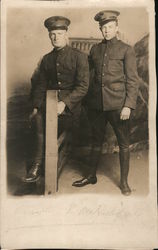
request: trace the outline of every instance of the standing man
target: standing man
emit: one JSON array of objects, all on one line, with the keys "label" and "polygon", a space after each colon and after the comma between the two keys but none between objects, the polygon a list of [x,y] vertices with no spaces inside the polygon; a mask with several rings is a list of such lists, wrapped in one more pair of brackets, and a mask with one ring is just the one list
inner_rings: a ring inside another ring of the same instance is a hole
[{"label": "standing man", "polygon": [[81,108],[81,101],[87,92],[89,83],[89,69],[87,56],[78,50],[70,47],[67,45],[68,39],[67,32],[70,20],[61,16],[54,16],[45,20],[44,24],[49,33],[49,37],[54,48],[51,52],[45,55],[42,60],[38,71],[32,79],[32,89],[31,93],[32,105],[33,110],[30,116],[30,121],[35,124],[36,132],[36,140],[34,162],[29,171],[24,179],[25,182],[36,182],[41,175],[42,163],[44,156],[44,143],[45,139],[44,135],[45,131],[45,115],[46,95],[46,91],[51,89],[53,90],[57,90],[58,94],[58,136],[65,129],[70,129],[74,131],[78,124]]},{"label": "standing man", "polygon": [[131,111],[135,109],[138,92],[139,79],[137,74],[135,53],[132,48],[128,45],[117,39],[116,37],[118,30],[118,17],[120,13],[116,11],[101,11],[96,15],[94,19],[99,22],[100,29],[104,38],[102,42],[92,47],[90,53],[89,59],[90,69],[90,86],[86,101],[88,112],[88,117],[91,125],[92,133],[92,147],[87,175],[82,179],[73,183],[73,186],[80,187],[90,184],[95,184],[97,181],[96,174],[97,166],[101,153],[105,130],[108,121],[111,125],[116,135],[120,151],[119,150],[120,166],[120,188],[123,194],[128,196],[131,192],[128,183],[129,162],[130,156],[129,150],[130,136],[130,119]]}]

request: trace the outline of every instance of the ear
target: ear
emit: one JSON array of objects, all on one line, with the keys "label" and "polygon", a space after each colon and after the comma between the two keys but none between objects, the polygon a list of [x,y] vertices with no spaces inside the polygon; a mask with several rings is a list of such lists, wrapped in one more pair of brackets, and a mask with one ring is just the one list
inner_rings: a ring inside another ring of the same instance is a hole
[{"label": "ear", "polygon": [[68,30],[65,30],[65,36],[68,36]]},{"label": "ear", "polygon": [[102,26],[99,26],[99,28],[103,36]]}]

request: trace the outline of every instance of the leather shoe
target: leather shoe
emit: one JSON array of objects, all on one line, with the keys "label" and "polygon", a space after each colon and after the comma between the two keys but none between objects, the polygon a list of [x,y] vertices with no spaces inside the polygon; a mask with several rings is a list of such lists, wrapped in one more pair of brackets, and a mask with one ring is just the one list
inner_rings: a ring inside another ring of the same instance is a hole
[{"label": "leather shoe", "polygon": [[41,175],[41,164],[37,163],[35,163],[32,167],[27,175],[23,180],[24,182],[29,183],[37,182],[39,179]]},{"label": "leather shoe", "polygon": [[82,187],[89,184],[96,184],[97,182],[97,178],[96,177],[84,178],[86,177],[83,178],[80,180],[73,182],[72,186],[78,187]]},{"label": "leather shoe", "polygon": [[120,184],[120,188],[123,195],[129,196],[131,194],[131,190],[128,185],[127,183],[125,184]]}]

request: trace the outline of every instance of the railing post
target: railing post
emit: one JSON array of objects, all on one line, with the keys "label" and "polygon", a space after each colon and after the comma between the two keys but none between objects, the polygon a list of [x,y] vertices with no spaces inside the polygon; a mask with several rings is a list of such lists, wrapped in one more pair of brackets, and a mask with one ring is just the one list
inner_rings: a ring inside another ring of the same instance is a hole
[{"label": "railing post", "polygon": [[46,143],[45,162],[45,195],[47,195],[54,194],[57,190],[57,171],[58,151],[57,132],[57,125],[58,121],[57,110],[57,95],[56,91],[52,90],[48,90],[47,92],[46,109]]}]

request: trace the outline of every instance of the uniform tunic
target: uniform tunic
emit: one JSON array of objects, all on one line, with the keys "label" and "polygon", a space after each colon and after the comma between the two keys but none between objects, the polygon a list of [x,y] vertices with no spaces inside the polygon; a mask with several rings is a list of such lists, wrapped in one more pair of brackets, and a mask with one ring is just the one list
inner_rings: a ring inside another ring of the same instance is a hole
[{"label": "uniform tunic", "polygon": [[105,40],[98,44],[93,46],[90,52],[89,60],[90,68],[90,86],[85,102],[87,106],[87,113],[91,130],[91,143],[92,145],[91,162],[87,171],[87,176],[91,176],[95,177],[100,154],[106,130],[106,126],[109,121],[117,138],[120,151],[120,163],[121,169],[129,169],[129,155],[130,133],[130,120],[120,120],[120,112],[124,106],[135,110],[138,92],[139,80],[137,73],[135,56],[132,48],[116,38],[106,41]]},{"label": "uniform tunic", "polygon": [[43,159],[44,155],[44,146],[45,122],[46,90],[57,90],[58,94],[58,100],[64,102],[66,106],[64,112],[58,116],[58,136],[65,130],[71,130],[74,136],[73,137],[77,136],[81,109],[81,101],[87,92],[89,84],[89,70],[88,59],[86,55],[78,50],[70,47],[66,46],[62,49],[58,50],[54,49],[49,53],[44,56],[40,64],[39,68],[32,78],[32,85],[31,96],[33,108],[38,108],[38,112],[34,120],[34,124],[36,132],[36,149],[34,159],[35,162],[41,163]]},{"label": "uniform tunic", "polygon": [[37,84],[32,92],[33,108],[40,108],[45,102],[46,91],[49,89],[58,90],[58,95],[59,101],[63,101],[71,113],[79,112],[80,107],[82,98],[84,97],[88,90],[89,82],[89,69],[87,57],[85,54],[76,49],[72,48],[66,45],[63,49],[59,50],[55,49],[43,57],[40,66],[38,77],[38,82]]},{"label": "uniform tunic", "polygon": [[132,48],[128,45],[115,37],[112,39],[107,41],[105,40],[98,44],[93,46],[90,52],[89,58],[90,70],[91,74],[90,79],[90,86],[87,98],[87,103],[90,109],[94,109],[106,111],[111,110],[116,110],[120,109],[125,106],[135,110],[138,92],[139,80],[137,73],[136,64],[136,60],[134,52]]}]

